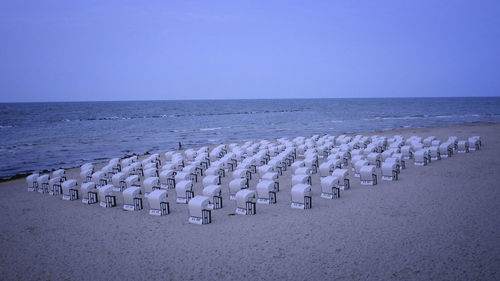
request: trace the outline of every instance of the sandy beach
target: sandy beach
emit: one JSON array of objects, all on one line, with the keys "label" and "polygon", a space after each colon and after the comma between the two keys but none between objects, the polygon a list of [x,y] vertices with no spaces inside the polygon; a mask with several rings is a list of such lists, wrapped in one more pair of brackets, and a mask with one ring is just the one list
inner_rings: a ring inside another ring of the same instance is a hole
[{"label": "sandy beach", "polygon": [[[171,215],[158,217],[148,215],[148,208],[134,212],[124,211],[119,203],[118,208],[104,209],[97,204],[85,205],[80,201],[63,201],[57,197],[27,191],[25,178],[0,183],[0,279],[5,280],[124,280],[268,280],[273,279],[290,280],[500,280],[500,186],[498,174],[500,165],[500,122],[428,128],[417,128],[365,133],[389,136],[400,134],[406,137],[414,135],[425,137],[433,135],[442,140],[454,135],[461,139],[480,134],[484,145],[481,150],[463,154],[454,154],[451,158],[434,161],[428,166],[416,167],[411,160],[398,182],[381,181],[374,187],[363,186],[350,173],[351,189],[342,192],[340,201],[320,199],[319,174],[313,175],[313,207],[309,210],[290,209],[290,169],[280,179],[280,191],[275,205],[257,205],[257,214],[253,216],[234,216],[235,201],[229,201],[228,188],[229,177],[224,178],[222,184],[224,208],[212,212],[212,224],[200,225],[189,224],[187,206],[175,203],[175,190],[168,190]],[[200,194],[202,186],[200,180],[194,187],[195,194]],[[76,178],[77,168],[68,171],[70,178]],[[250,188],[255,189],[257,176],[250,183]]]}]

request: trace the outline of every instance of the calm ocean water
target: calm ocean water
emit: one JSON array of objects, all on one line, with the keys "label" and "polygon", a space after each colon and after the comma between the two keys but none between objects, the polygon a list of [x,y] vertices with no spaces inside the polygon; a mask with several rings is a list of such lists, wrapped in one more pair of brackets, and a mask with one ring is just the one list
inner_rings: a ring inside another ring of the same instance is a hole
[{"label": "calm ocean water", "polygon": [[477,122],[500,121],[500,98],[403,98],[399,99],[321,99],[255,100],[179,101],[94,102],[48,103],[22,103],[0,104],[0,131],[2,138],[0,145],[0,178],[5,179],[18,174],[46,169],[73,167],[89,161],[100,161],[110,158],[136,153],[164,151],[176,148],[179,140],[186,147],[225,142],[319,134],[329,134],[409,127],[420,127]]}]

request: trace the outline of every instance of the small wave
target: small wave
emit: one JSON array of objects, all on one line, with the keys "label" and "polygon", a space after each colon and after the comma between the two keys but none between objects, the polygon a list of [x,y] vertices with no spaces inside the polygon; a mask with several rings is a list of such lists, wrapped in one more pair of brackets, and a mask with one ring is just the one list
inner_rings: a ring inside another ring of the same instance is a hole
[{"label": "small wave", "polygon": [[[120,117],[116,116],[102,117],[91,117],[84,119],[79,119],[79,121],[97,121],[120,120],[145,119],[160,118],[171,118],[194,117],[216,116],[239,115],[267,114],[274,113],[290,113],[299,112],[303,110],[263,110],[261,111],[254,111],[220,112],[209,112],[205,113],[185,114],[169,114],[171,115],[163,114],[157,114],[142,116],[128,116]],[[65,119],[61,121],[71,121],[66,119]]]},{"label": "small wave", "polygon": [[212,128],[201,128],[200,131],[210,131],[219,130],[223,128],[221,127],[214,127]]},{"label": "small wave", "polygon": [[8,125],[0,125],[0,129],[8,128],[12,128],[14,126]]}]

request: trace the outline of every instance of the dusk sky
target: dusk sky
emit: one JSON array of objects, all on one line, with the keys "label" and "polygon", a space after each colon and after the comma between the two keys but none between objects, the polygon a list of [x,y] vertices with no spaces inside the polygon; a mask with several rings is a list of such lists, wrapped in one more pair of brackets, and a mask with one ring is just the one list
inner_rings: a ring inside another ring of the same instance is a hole
[{"label": "dusk sky", "polygon": [[31,101],[156,100],[177,99],[295,98],[384,97],[500,96],[500,1],[218,1],[37,1],[1,1],[0,9],[0,102]]}]

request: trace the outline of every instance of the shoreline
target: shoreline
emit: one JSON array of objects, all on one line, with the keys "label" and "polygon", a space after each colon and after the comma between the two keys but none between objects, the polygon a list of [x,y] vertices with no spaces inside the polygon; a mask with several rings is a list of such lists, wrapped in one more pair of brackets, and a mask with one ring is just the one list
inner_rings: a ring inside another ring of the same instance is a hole
[{"label": "shoreline", "polygon": [[[366,134],[373,134],[375,133],[384,135],[390,132],[399,132],[404,133],[405,131],[429,128],[427,129],[438,128],[451,128],[459,126],[472,126],[491,125],[500,124],[500,122],[472,122],[470,123],[464,123],[452,125],[442,126],[429,126],[406,128],[400,128],[383,130],[365,131],[346,132],[330,135],[339,135],[343,134],[347,135]],[[37,171],[31,171],[16,174],[8,178],[0,178],[0,183],[2,183],[24,178]],[[174,150],[154,151],[146,151],[146,153],[138,153],[126,154],[118,158],[121,159],[126,158],[132,156],[136,156],[140,157],[156,153],[162,154],[168,151],[180,151],[174,148]],[[58,169],[63,169],[67,170],[79,168],[82,165],[77,165],[75,166],[71,166],[64,168],[60,167],[51,169],[45,169],[38,171],[40,174],[45,173],[49,173]],[[85,161],[84,163],[90,162],[96,164],[102,164],[108,162],[111,158],[102,160],[102,158],[98,160],[93,160]],[[181,150],[190,149],[197,149],[201,146],[186,146]],[[208,143],[204,145],[201,145],[210,147],[219,144],[213,143]],[[233,143],[241,143],[253,140],[240,140]],[[269,140],[276,140],[277,138],[266,139]],[[289,138],[300,137],[298,136],[291,136]],[[303,136],[306,137],[311,137],[309,136]],[[230,143],[228,142],[222,142],[225,143]]]}]

